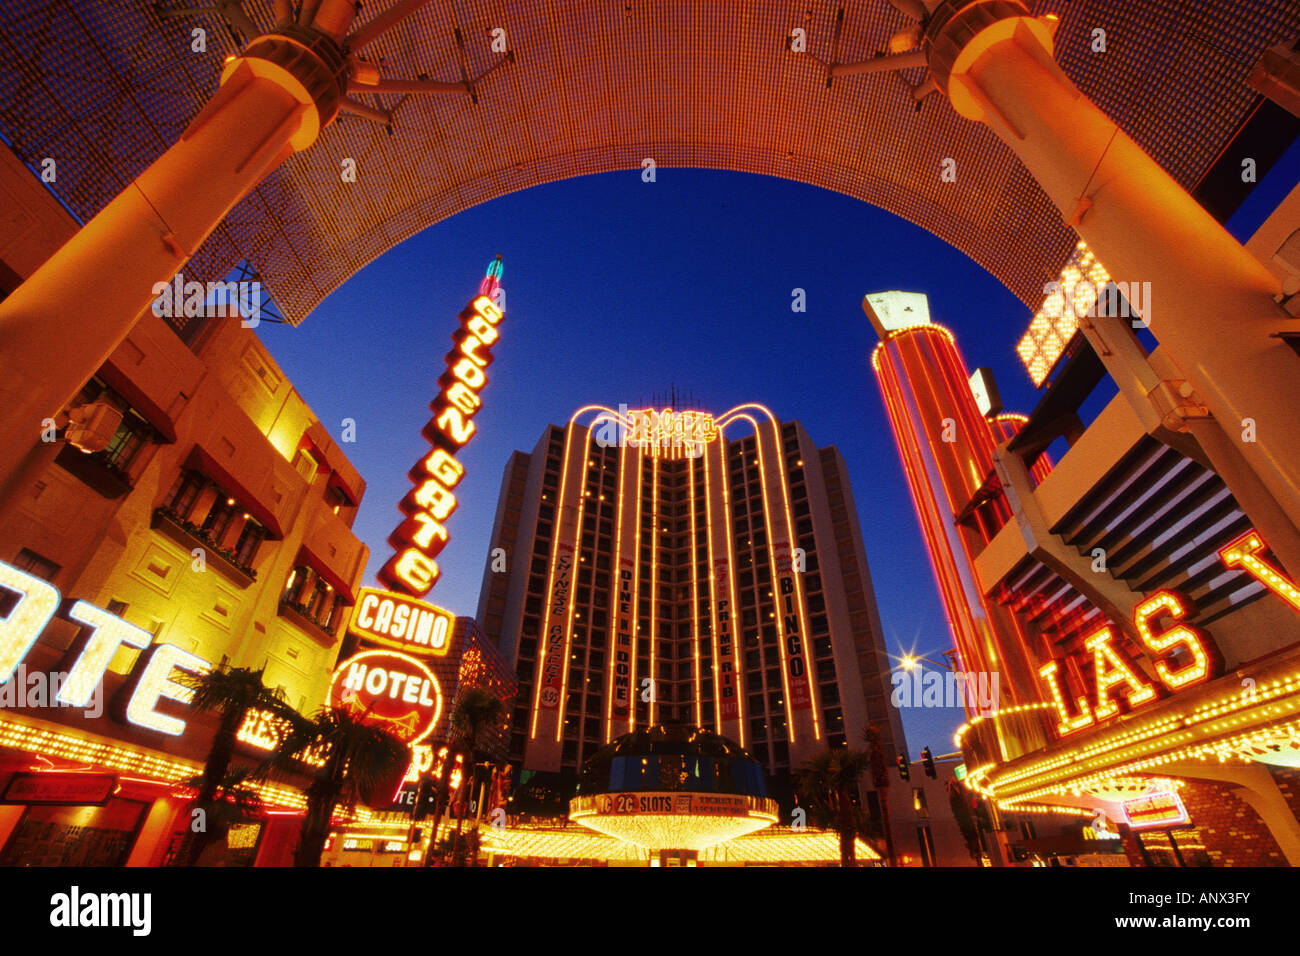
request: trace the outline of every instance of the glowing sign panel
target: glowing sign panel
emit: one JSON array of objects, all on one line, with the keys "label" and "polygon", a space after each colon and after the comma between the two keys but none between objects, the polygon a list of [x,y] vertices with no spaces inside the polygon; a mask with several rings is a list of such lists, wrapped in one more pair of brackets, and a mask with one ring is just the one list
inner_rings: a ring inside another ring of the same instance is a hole
[{"label": "glowing sign panel", "polygon": [[718,438],[718,432],[712,415],[688,410],[675,412],[672,408],[661,411],[649,410],[628,410],[627,417],[629,424],[624,442],[628,447],[642,450],[653,457],[674,458],[698,458],[704,454],[704,446]]},{"label": "glowing sign panel", "polygon": [[[1217,662],[1209,634],[1202,630],[1180,622],[1192,613],[1193,607],[1188,599],[1173,591],[1158,591],[1142,602],[1134,610],[1135,627],[1147,652],[1153,657],[1157,679],[1167,691],[1173,692],[1210,680]],[[1116,646],[1114,632],[1108,625],[1093,632],[1083,643],[1090,652],[1095,695],[1090,703],[1088,695],[1075,696],[1076,715],[1069,714],[1059,663],[1052,660],[1037,671],[1045,684],[1058,715],[1058,733],[1062,736],[1077,732],[1118,714],[1121,710],[1112,695],[1123,695],[1129,710],[1157,700],[1156,688],[1133,669]],[[1157,633],[1153,627],[1167,615],[1174,623]]]},{"label": "glowing sign panel", "polygon": [[632,620],[634,597],[633,581],[634,563],[630,558],[620,558],[616,602],[616,632],[614,662],[613,716],[624,719],[629,714],[632,655]]},{"label": "glowing sign panel", "polygon": [[1059,280],[1047,283],[1044,289],[1045,301],[1017,346],[1017,352],[1037,387],[1043,384],[1079,328],[1078,318],[1089,314],[1095,305],[1098,293],[1110,283],[1110,276],[1084,243],[1080,242],[1062,270]]},{"label": "glowing sign panel", "polygon": [[742,795],[698,793],[648,793],[624,792],[620,793],[596,795],[594,799],[594,813],[609,815],[666,814],[676,815],[745,816],[750,812],[749,800]]},{"label": "glowing sign panel", "polygon": [[888,291],[869,294],[864,297],[862,307],[883,339],[888,338],[890,333],[931,323],[927,295],[920,293]]},{"label": "glowing sign panel", "polygon": [[423,662],[409,655],[387,651],[367,651],[353,656],[339,665],[332,677],[329,693],[329,707],[346,710],[365,722],[377,725],[409,745],[423,741],[434,731],[442,712],[442,692],[436,677]]},{"label": "glowing sign panel", "polygon": [[574,555],[572,546],[562,543],[557,543],[557,555],[547,625],[547,648],[543,662],[543,680],[539,699],[542,707],[551,710],[558,708],[561,698],[562,674],[566,649],[565,633],[567,624],[572,586]]},{"label": "glowing sign panel", "polygon": [[732,610],[729,591],[729,569],[726,559],[717,558],[714,564],[714,592],[716,596],[715,607],[717,622],[718,686],[720,701],[720,716],[724,721],[739,718],[739,707],[736,675],[734,665],[734,640]]},{"label": "glowing sign panel", "polygon": [[0,804],[32,804],[82,806],[93,805],[104,806],[118,789],[118,776],[111,774],[75,772],[68,773],[51,772],[16,773],[8,783],[0,800]]},{"label": "glowing sign panel", "polygon": [[375,643],[412,653],[442,656],[447,654],[455,622],[455,616],[449,611],[403,595],[371,588],[362,588],[359,594],[356,610],[349,629]]},{"label": "glowing sign panel", "polygon": [[1189,816],[1178,794],[1172,791],[1164,791],[1145,795],[1122,802],[1122,808],[1130,826],[1135,830],[1157,827],[1167,827],[1185,824],[1189,821]]}]

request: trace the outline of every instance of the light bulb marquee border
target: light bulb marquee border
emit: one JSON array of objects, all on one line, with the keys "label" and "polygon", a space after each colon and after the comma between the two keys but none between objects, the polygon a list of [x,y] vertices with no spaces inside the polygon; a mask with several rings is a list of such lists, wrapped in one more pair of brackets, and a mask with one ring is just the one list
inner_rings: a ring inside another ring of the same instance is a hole
[{"label": "light bulb marquee border", "polygon": [[[1214,683],[1199,692],[1193,689],[1210,678],[1176,683],[1177,676],[1200,664],[1195,658],[1181,670],[1172,670],[1166,704],[1189,691],[1196,700],[1180,711],[1161,706],[1151,719],[1088,725],[1077,746],[1053,746],[1000,767],[991,762],[970,769],[966,782],[972,790],[995,801],[1002,809],[1020,813],[1038,802],[1071,795],[1077,797],[1123,776],[1150,774],[1175,763],[1236,760],[1247,761],[1276,747],[1300,743],[1300,671],[1291,659],[1257,670],[1244,688],[1234,684],[1214,693]],[[1254,529],[1219,550],[1219,557],[1228,568],[1242,568],[1295,610],[1300,611],[1300,589],[1262,556],[1268,546]],[[978,723],[1022,710],[1049,708],[1065,721],[1069,715],[1061,710],[1061,701],[1024,705],[965,723],[953,738],[959,747]],[[1138,605],[1138,612],[1157,604],[1170,608],[1169,592],[1155,592]],[[1185,625],[1178,624],[1154,639],[1167,639]],[[1058,742],[1068,741],[1074,730],[1063,734]]]}]

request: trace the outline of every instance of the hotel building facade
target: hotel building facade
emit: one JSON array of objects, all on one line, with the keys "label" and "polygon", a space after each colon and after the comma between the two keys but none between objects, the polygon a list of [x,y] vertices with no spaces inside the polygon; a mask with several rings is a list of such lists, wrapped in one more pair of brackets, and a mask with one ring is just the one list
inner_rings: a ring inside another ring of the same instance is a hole
[{"label": "hotel building facade", "polygon": [[[764,407],[747,404],[716,418],[698,411],[583,408],[564,426],[548,427],[531,453],[516,452],[506,467],[491,545],[506,562],[486,569],[477,617],[520,677],[509,755],[518,767],[572,781],[586,758],[614,737],[658,723],[685,722],[733,739],[755,756],[778,793],[789,793],[789,775],[808,755],[839,744],[861,749],[867,724],[879,726],[888,761],[906,749],[898,713],[889,703],[889,669],[856,510],[844,462],[835,447],[819,448],[797,422],[780,422]],[[880,816],[875,792],[867,794],[868,810]],[[904,794],[893,787],[902,819]]]},{"label": "hotel building facade", "polygon": [[[189,819],[181,780],[198,775],[217,721],[210,714],[191,714],[173,677],[202,663],[264,669],[264,682],[302,713],[313,713],[323,702],[369,551],[350,529],[366,484],[260,342],[237,318],[162,318],[147,311],[71,405],[110,421],[101,451],[82,452],[58,422],[44,442],[34,421],[29,450],[0,493],[0,623],[6,676],[0,722],[0,860],[5,864],[155,865],[165,861]],[[77,227],[36,178],[9,151],[0,149],[0,179],[20,214],[9,221],[16,231],[0,238],[0,290],[7,294]],[[229,839],[227,863],[286,863],[296,836],[303,781],[267,784],[260,792],[268,813]],[[57,701],[62,673],[64,697],[77,698],[84,679],[91,706],[63,706]],[[245,758],[255,759],[264,752],[246,740]]]}]

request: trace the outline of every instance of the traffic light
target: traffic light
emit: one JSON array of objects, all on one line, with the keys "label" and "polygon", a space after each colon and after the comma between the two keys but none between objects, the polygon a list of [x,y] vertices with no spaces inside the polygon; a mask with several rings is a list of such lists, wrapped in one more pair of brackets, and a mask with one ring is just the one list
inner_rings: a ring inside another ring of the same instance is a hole
[{"label": "traffic light", "polygon": [[900,753],[897,757],[897,766],[900,774],[900,778],[905,781],[910,780],[910,774],[909,763],[905,754]]},{"label": "traffic light", "polygon": [[932,754],[928,746],[922,749],[921,755],[925,774],[931,778],[937,779],[937,774]]}]

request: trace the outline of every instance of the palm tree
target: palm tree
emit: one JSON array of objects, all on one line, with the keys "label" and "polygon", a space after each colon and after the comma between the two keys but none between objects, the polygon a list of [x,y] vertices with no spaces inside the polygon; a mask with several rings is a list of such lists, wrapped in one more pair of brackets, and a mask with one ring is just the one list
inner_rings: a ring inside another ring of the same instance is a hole
[{"label": "palm tree", "polygon": [[296,715],[291,729],[265,764],[284,766],[297,755],[309,750],[326,754],[325,761],[306,792],[307,806],[294,861],[295,867],[317,867],[335,809],[341,804],[349,811],[359,803],[372,799],[378,787],[390,781],[408,766],[410,756],[407,744],[391,734],[345,711],[325,708],[309,719]]},{"label": "palm tree", "polygon": [[810,802],[811,807],[833,826],[839,834],[841,865],[847,867],[856,866],[856,841],[858,830],[858,813],[852,798],[861,777],[870,764],[867,752],[850,750],[846,748],[831,748],[807,759],[796,773],[796,784],[800,795]]},{"label": "palm tree", "polygon": [[[452,706],[449,722],[455,742],[468,756],[466,771],[470,798],[472,798],[477,775],[477,759],[478,747],[485,732],[496,730],[504,723],[507,713],[505,705],[501,698],[490,690],[480,685],[470,685],[460,689]],[[461,830],[464,814],[463,810],[457,817],[456,836],[457,854],[461,853]],[[466,799],[461,807],[469,805]],[[473,860],[477,864],[477,852]]]},{"label": "palm tree", "polygon": [[231,771],[239,730],[249,710],[266,710],[284,718],[294,713],[279,692],[267,688],[263,682],[263,669],[236,668],[223,664],[204,674],[182,674],[175,680],[193,692],[191,706],[195,712],[213,712],[219,715],[218,727],[210,745],[202,774],[189,783],[198,791],[191,810],[202,811],[203,829],[195,833],[191,827],[179,853],[177,865],[194,866],[204,850],[220,836],[224,828],[217,825],[232,801],[242,817],[244,795],[241,786],[246,774]]},{"label": "palm tree", "polygon": [[895,866],[895,853],[889,813],[888,796],[889,779],[887,770],[888,762],[881,743],[879,726],[871,724],[864,731],[864,740],[867,744],[866,751],[875,789],[878,793],[881,810],[883,835],[886,849],[887,865]]}]

